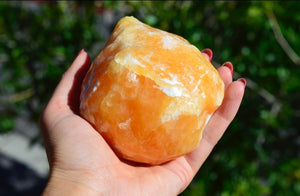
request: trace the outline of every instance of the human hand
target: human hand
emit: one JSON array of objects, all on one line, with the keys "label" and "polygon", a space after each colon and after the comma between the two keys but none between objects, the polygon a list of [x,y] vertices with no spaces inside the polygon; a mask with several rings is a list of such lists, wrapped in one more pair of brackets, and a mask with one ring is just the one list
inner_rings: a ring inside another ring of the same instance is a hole
[{"label": "human hand", "polygon": [[[232,75],[233,69],[231,63],[226,63],[217,70],[224,82],[226,91],[222,105],[219,108],[213,115],[204,130],[202,138],[197,149],[188,154],[167,163],[156,166],[148,166],[129,163],[119,159],[98,132],[85,120],[79,114],[79,96],[82,81],[90,65],[90,59],[87,53],[82,50],[62,78],[40,118],[40,125],[50,166],[50,177],[44,193],[46,195],[156,195],[176,195],[183,191],[189,184],[214,147],[221,137],[236,114],[241,102],[246,84],[245,78],[232,82]],[[206,49],[202,51],[204,56],[211,60],[212,56],[211,50]]]}]

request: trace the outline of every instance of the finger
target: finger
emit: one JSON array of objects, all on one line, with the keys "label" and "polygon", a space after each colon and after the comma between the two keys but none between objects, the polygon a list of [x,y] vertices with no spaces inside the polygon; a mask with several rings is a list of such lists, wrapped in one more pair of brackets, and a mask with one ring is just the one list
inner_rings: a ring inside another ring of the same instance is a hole
[{"label": "finger", "polygon": [[222,66],[217,69],[219,73],[219,74],[223,81],[225,86],[225,90],[232,81],[233,73],[233,66],[231,62],[225,62]]},{"label": "finger", "polygon": [[190,153],[185,156],[186,160],[187,160],[194,171],[197,172],[200,167],[206,159],[229,125],[235,116],[241,103],[242,98],[244,94],[245,85],[245,79],[241,79],[231,83],[228,87],[225,93],[224,99],[222,104],[219,108],[213,115],[207,125],[203,132],[202,138],[197,149]]},{"label": "finger", "polygon": [[210,62],[212,60],[213,54],[212,50],[208,48],[204,49],[201,51],[204,57],[205,56]]},{"label": "finger", "polygon": [[[63,75],[58,85],[55,90],[51,99],[49,102],[48,107],[54,106],[59,109],[63,109],[68,110],[70,109],[69,102],[71,102],[74,97],[74,93],[72,93],[72,89],[76,89],[79,94],[80,90],[80,87],[83,77],[87,71],[89,67],[90,63],[90,59],[88,54],[83,50],[80,51],[80,52],[69,68]],[[79,79],[81,79],[80,83]]]},{"label": "finger", "polygon": [[78,71],[81,78],[83,74],[82,73],[87,71],[90,65],[90,59],[88,54],[82,49],[79,53],[75,60],[74,60],[72,64],[69,68],[63,75],[61,79],[61,80],[56,88],[52,98],[60,98],[62,97],[66,102],[70,91],[74,85],[74,83],[78,84],[76,82],[78,78]]},{"label": "finger", "polygon": [[210,121],[207,125],[204,131],[203,135],[203,139],[208,141],[213,146],[217,143],[235,116],[241,103],[245,88],[245,84],[244,82],[239,80],[239,81],[232,82],[228,88],[225,93],[225,96],[221,106],[218,109],[213,115]]},{"label": "finger", "polygon": [[[73,99],[76,95],[75,91],[77,91],[77,102],[79,101],[79,96],[81,81],[79,83],[80,77],[83,78],[89,67],[90,63],[90,59],[88,54],[82,49],[67,71],[63,75],[61,80],[55,90],[49,102],[41,116],[40,121],[45,121],[53,123],[58,119],[59,119],[66,115],[73,114],[74,112],[72,109],[74,100]],[[75,101],[74,105],[79,104]]]},{"label": "finger", "polygon": [[[220,75],[224,82],[225,86],[225,88],[232,82],[233,70],[233,66],[231,62],[225,62],[219,69],[218,67],[218,71]],[[208,49],[204,49],[201,51],[203,56],[209,60],[210,61],[212,60],[213,54],[212,50],[207,48]]]}]

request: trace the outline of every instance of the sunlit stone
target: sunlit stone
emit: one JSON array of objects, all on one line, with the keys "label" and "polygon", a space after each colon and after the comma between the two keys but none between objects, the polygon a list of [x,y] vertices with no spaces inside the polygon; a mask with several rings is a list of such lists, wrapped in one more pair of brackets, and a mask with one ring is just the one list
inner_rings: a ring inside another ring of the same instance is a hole
[{"label": "sunlit stone", "polygon": [[203,130],[209,118],[221,103],[224,95],[224,85],[216,70],[198,49],[179,36],[145,25],[133,17],[125,17],[119,21],[104,48],[95,59],[83,82],[80,107],[81,115],[93,125],[120,158],[128,159],[133,161],[151,164],[160,164],[190,152],[196,148],[201,138]]}]

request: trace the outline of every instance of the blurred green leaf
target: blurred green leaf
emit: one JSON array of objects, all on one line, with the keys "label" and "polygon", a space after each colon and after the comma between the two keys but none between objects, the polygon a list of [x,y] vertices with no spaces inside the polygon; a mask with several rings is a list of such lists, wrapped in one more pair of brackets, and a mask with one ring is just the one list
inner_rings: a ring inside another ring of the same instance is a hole
[{"label": "blurred green leaf", "polygon": [[12,118],[4,117],[0,117],[0,134],[2,133],[6,133],[13,129],[14,127],[14,122]]}]

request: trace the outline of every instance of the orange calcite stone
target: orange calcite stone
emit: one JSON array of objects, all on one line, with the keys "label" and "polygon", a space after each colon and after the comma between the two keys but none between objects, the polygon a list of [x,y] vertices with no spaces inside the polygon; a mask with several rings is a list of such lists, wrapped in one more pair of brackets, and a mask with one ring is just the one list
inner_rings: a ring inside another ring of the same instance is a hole
[{"label": "orange calcite stone", "polygon": [[142,23],[133,17],[124,17],[119,21],[104,48],[95,59],[83,82],[80,107],[81,115],[92,124],[103,137],[119,157],[133,161],[151,164],[160,164],[185,154],[195,149],[200,141],[203,130],[209,118],[222,102],[224,94],[224,84],[217,71],[198,49],[179,36],[154,28]]}]

